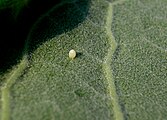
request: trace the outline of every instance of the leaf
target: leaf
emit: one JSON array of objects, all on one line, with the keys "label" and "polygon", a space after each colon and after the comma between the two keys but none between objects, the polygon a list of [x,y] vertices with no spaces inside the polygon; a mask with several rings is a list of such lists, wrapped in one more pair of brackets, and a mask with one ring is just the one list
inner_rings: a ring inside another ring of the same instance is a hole
[{"label": "leaf", "polygon": [[[50,10],[37,21],[33,27],[27,39],[29,47],[24,50],[28,50],[26,57],[29,57],[29,68],[16,81],[11,88],[6,88],[7,84],[2,88],[2,98],[5,101],[9,100],[8,96],[10,91],[11,98],[9,107],[8,103],[10,102],[2,102],[2,118],[11,117],[11,119],[32,119],[36,120],[40,119],[69,119],[73,120],[84,119],[113,119],[113,114],[111,96],[107,93],[109,84],[106,79],[103,67],[104,58],[110,46],[108,42],[109,37],[106,33],[106,22],[108,11],[108,2],[102,1],[88,1],[83,0],[64,4],[63,6],[57,6]],[[68,53],[71,48],[78,52],[76,59],[72,60],[68,59]]]},{"label": "leaf", "polygon": [[[3,120],[13,119],[20,120],[39,120],[43,119],[74,120],[95,120],[93,119],[106,120],[112,119],[121,120],[125,119],[134,120],[148,119],[149,120],[166,119],[166,105],[166,78],[167,74],[166,43],[166,8],[167,2],[164,0],[139,0],[89,0],[72,0],[60,3],[51,8],[39,18],[32,27],[28,34],[23,51],[23,58],[9,73],[5,74],[5,81],[3,75],[0,76],[4,81],[1,85],[1,89],[0,94],[1,98],[0,111],[0,118]],[[77,53],[76,59],[71,60],[68,56],[68,52],[73,48]]]},{"label": "leaf", "polygon": [[112,66],[114,73],[114,80],[115,80],[119,98],[121,102],[123,110],[126,114],[126,119],[133,120],[149,120],[166,119],[167,113],[167,100],[166,102],[167,94],[167,63],[166,48],[167,44],[166,35],[167,25],[166,21],[167,7],[167,0],[146,0],[148,1],[140,0],[130,0],[114,7],[114,12],[112,30],[114,34],[116,42],[118,43],[117,49],[113,58],[113,62]]}]

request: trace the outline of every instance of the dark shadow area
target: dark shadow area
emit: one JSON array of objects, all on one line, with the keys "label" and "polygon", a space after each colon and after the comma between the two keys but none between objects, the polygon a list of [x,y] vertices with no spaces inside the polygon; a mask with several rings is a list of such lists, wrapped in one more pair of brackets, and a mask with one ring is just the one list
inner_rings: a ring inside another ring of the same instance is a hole
[{"label": "dark shadow area", "polygon": [[76,56],[77,58],[82,56],[84,54],[81,52],[77,52]]},{"label": "dark shadow area", "polygon": [[36,49],[39,45],[48,40],[55,37],[57,35],[61,35],[59,34],[65,33],[73,29],[78,26],[78,24],[82,22],[86,17],[88,13],[89,5],[89,0],[79,0],[74,3],[67,3],[64,5],[57,8],[54,8],[48,12],[39,20],[36,23],[31,31],[31,32],[29,35],[28,41],[30,42],[29,45],[29,51],[30,53]]},{"label": "dark shadow area", "polygon": [[114,53],[113,59],[116,60],[118,57],[120,53],[121,49],[121,47],[119,43],[118,43],[117,47]]},{"label": "dark shadow area", "polygon": [[[12,14],[12,9],[8,8],[9,9],[1,10],[0,13],[0,28],[1,32],[0,33],[1,37],[0,44],[0,74],[2,73],[14,65],[22,58],[22,54],[27,36],[29,39],[29,52],[33,52],[38,46],[47,40],[55,36],[60,34],[71,30],[84,20],[88,13],[89,5],[89,0],[78,0],[75,4],[75,5],[71,3],[67,3],[64,5],[57,8],[55,6],[64,0],[32,0],[28,5],[24,7],[20,14],[18,15],[17,19],[14,18]],[[81,9],[81,11],[77,10],[77,7]],[[40,20],[38,19],[41,18]]]}]

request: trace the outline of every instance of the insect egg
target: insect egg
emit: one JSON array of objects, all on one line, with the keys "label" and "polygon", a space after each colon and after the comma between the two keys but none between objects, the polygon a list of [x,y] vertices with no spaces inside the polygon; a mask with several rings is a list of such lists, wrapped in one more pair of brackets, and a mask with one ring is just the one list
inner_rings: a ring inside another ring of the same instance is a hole
[{"label": "insect egg", "polygon": [[69,51],[69,58],[74,59],[76,56],[76,51],[72,49],[72,50]]}]

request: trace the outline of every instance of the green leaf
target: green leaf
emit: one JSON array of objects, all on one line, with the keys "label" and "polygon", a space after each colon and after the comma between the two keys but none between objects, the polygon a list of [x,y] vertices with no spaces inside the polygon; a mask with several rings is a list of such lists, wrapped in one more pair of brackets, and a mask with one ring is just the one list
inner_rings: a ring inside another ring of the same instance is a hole
[{"label": "green leaf", "polygon": [[[53,9],[37,21],[32,30],[28,38],[30,41],[31,54],[30,67],[22,77],[16,82],[19,82],[12,87],[12,101],[14,106],[12,108],[11,117],[18,120],[25,119],[32,119],[36,120],[47,119],[67,119],[71,120],[90,119],[111,119],[112,117],[112,109],[110,103],[110,98],[106,91],[107,84],[105,78],[102,68],[103,59],[108,48],[107,41],[107,36],[103,27],[105,24],[105,20],[107,12],[107,8],[108,4],[105,2],[97,2],[93,1],[90,3],[84,0],[77,2],[67,4],[57,9]],[[70,49],[75,49],[79,54],[76,59],[72,60],[68,58],[68,53]],[[94,14],[100,11],[103,16],[98,16],[98,19],[94,18]],[[88,4],[91,4],[88,12],[87,9]]]},{"label": "green leaf", "polygon": [[166,50],[167,42],[166,38],[167,30],[166,16],[167,12],[167,0],[130,0],[114,7],[114,12],[112,30],[114,34],[115,39],[118,44],[118,46],[114,56],[113,57],[113,62],[112,66],[114,73],[114,78],[116,85],[117,91],[123,110],[126,114],[126,118],[130,120],[149,120],[166,119],[167,113],[167,100],[166,102],[167,94],[167,52]]},{"label": "green leaf", "polygon": [[[47,10],[47,12],[39,16],[37,20],[30,28],[27,39],[25,41],[24,49],[20,49],[22,52],[22,59],[7,72],[0,75],[0,94],[1,98],[0,107],[0,120],[7,120],[12,119],[17,120],[48,120],[52,119],[61,120],[132,120],[149,120],[166,119],[167,113],[166,107],[167,107],[166,97],[167,87],[167,65],[166,48],[167,44],[166,37],[166,25],[167,4],[166,0],[116,0],[66,0]],[[68,52],[73,48],[77,53],[76,59],[69,59]]]},{"label": "green leaf", "polygon": [[[105,76],[105,69],[103,69],[104,58],[107,53],[110,46],[108,42],[109,38],[106,32],[106,22],[112,22],[107,20],[108,9],[109,5],[108,2],[102,1],[89,1],[83,0],[81,1],[77,1],[63,5],[56,6],[50,10],[40,18],[38,20],[34,25],[27,39],[28,46],[24,51],[28,51],[25,56],[29,58],[29,66],[21,77],[18,77],[17,82],[15,79],[16,74],[12,74],[13,78],[8,79],[7,81],[16,81],[12,87],[8,87],[8,82],[2,87],[2,119],[8,119],[10,115],[11,119],[32,119],[36,120],[47,119],[69,119],[73,120],[84,119],[113,119],[113,114],[112,105],[110,92],[108,86],[110,85]],[[77,50],[77,56],[74,60],[68,59],[68,52],[72,49]],[[12,95],[9,101],[8,95]]]}]

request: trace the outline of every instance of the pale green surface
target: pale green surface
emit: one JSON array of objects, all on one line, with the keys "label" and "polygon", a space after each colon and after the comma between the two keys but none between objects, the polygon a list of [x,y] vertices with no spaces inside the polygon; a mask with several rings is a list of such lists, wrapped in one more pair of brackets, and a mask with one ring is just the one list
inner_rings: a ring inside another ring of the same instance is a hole
[{"label": "pale green surface", "polygon": [[107,88],[109,94],[110,94],[112,99],[111,100],[113,106],[114,118],[116,120],[124,120],[124,114],[122,113],[121,106],[119,104],[118,97],[116,91],[115,82],[113,78],[112,70],[110,66],[110,65],[112,61],[112,57],[117,47],[117,43],[116,43],[114,38],[111,32],[112,20],[113,12],[113,8],[112,4],[109,4],[107,19],[106,26],[106,31],[107,29],[106,34],[107,34],[109,38],[109,42],[107,43],[110,45],[110,49],[109,47],[108,52],[106,56],[105,57],[103,64],[103,70],[106,77],[107,82],[109,83],[108,88],[108,90]]},{"label": "pale green surface", "polygon": [[113,62],[112,66],[114,73],[114,77],[118,91],[118,95],[125,113],[127,114],[127,120],[166,120],[167,116],[167,50],[166,52],[167,44],[167,21],[166,23],[167,15],[167,0],[161,0],[129,0],[123,4],[115,6],[114,9],[113,23],[112,30],[114,34],[115,39],[118,44],[117,50],[113,58]]},{"label": "pale green surface", "polygon": [[[167,25],[166,21],[167,1],[165,0],[107,0],[92,0],[89,2],[85,0],[78,1],[73,3],[66,4],[61,8],[62,4],[54,7],[39,19],[33,27],[27,39],[29,46],[25,45],[25,55],[29,50],[29,67],[22,69],[22,67],[17,68],[22,70],[17,73],[17,69],[6,75],[6,81],[12,80],[9,88],[5,96],[1,94],[4,90],[0,91],[1,100],[5,98],[5,102],[1,101],[0,112],[4,117],[0,116],[4,120],[12,119],[15,120],[49,120],[53,119],[60,120],[120,120],[165,120],[167,115],[167,78],[167,53],[166,49],[167,43],[166,37]],[[68,51],[74,48],[78,53],[76,58],[72,60],[68,58]],[[2,107],[6,107],[10,110],[4,114]],[[17,77],[11,77],[16,72]],[[6,96],[10,94],[10,98]],[[24,70],[26,71],[21,75]]]},{"label": "pale green surface", "polygon": [[[37,22],[28,38],[30,41],[30,48],[33,48],[35,43],[41,40],[40,45],[36,45],[36,49],[31,50],[30,68],[27,71],[16,83],[12,88],[11,95],[12,93],[11,104],[11,118],[19,120],[39,120],[43,119],[48,120],[52,119],[65,120],[65,119],[72,120],[88,120],[105,119],[103,120],[113,119],[113,114],[111,98],[107,91],[109,82],[105,79],[104,71],[102,68],[103,60],[109,48],[108,39],[109,39],[105,29],[108,10],[108,2],[100,1],[102,0],[96,1],[92,0],[89,4],[89,8],[88,13],[81,13],[87,6],[87,0],[65,5],[62,9],[64,11],[61,16],[56,17],[54,9],[48,13]],[[73,61],[68,58],[68,51],[73,49],[80,53]],[[80,22],[80,18],[84,20],[76,26],[74,22]],[[70,26],[74,26],[74,28],[67,31]],[[86,18],[82,18],[81,14],[84,14]],[[59,21],[59,17],[63,17]],[[68,22],[66,21],[68,17]],[[43,26],[46,22],[47,24]]]}]

